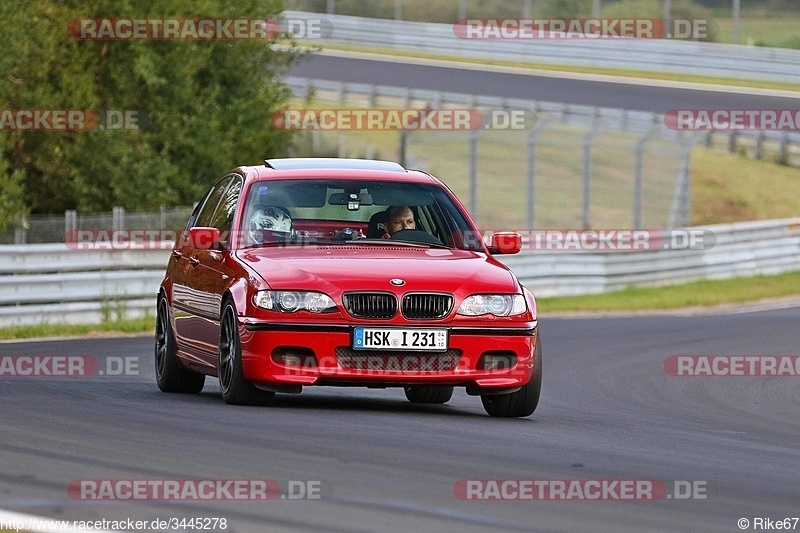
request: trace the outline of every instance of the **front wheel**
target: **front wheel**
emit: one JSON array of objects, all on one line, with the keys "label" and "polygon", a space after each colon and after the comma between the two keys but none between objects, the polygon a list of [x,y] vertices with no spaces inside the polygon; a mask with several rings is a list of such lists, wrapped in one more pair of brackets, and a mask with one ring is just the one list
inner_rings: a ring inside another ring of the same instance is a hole
[{"label": "front wheel", "polygon": [[218,350],[218,375],[221,393],[225,403],[236,405],[270,405],[274,399],[275,393],[261,390],[245,379],[242,368],[241,353],[241,346],[235,309],[233,303],[229,300],[224,303],[220,329],[220,338]]},{"label": "front wheel", "polygon": [[408,400],[413,403],[436,404],[443,404],[449,401],[453,394],[454,386],[414,386],[412,387],[404,387],[405,394]]},{"label": "front wheel", "polygon": [[159,389],[164,392],[183,393],[199,393],[204,387],[205,375],[187,370],[179,366],[177,359],[177,347],[169,316],[168,306],[166,298],[162,296],[158,302],[155,341],[155,366],[156,378]]},{"label": "front wheel", "polygon": [[537,332],[535,352],[534,374],[530,382],[524,386],[518,391],[510,394],[494,395],[482,395],[481,399],[485,410],[490,416],[512,418],[530,416],[536,409],[540,398],[542,375],[542,355],[541,338]]}]

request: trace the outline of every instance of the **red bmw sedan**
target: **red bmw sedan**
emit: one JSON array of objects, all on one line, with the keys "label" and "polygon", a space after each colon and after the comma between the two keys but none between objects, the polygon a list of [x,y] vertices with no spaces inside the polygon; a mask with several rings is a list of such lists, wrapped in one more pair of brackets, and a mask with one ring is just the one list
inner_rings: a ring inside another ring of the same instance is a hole
[{"label": "red bmw sedan", "polygon": [[350,159],[267,159],[262,166],[235,168],[215,184],[197,206],[173,250],[158,297],[155,354],[157,384],[163,392],[201,392],[207,375],[218,378],[223,399],[230,404],[268,405],[277,393],[298,394],[304,386],[403,387],[409,402],[446,404],[456,387],[465,387],[468,395],[480,396],[487,414],[500,417],[526,417],[536,410],[541,390],[542,352],[534,297],[494,255],[520,252],[521,235],[509,232],[493,234],[488,245],[460,201],[442,182],[422,171],[408,170],[393,162]]}]

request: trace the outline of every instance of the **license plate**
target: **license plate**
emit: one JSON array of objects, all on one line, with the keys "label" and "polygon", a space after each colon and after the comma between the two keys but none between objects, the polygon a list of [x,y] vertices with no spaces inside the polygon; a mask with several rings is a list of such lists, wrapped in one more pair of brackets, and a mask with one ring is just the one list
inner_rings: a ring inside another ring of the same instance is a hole
[{"label": "license plate", "polygon": [[354,329],[353,349],[394,350],[437,351],[447,351],[447,329],[415,329],[375,328],[363,328],[359,327]]}]

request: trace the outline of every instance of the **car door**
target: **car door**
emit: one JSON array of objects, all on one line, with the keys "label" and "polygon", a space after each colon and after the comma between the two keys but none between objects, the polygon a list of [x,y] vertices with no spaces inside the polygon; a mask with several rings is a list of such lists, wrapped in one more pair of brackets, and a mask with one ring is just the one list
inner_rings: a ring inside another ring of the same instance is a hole
[{"label": "car door", "polygon": [[206,196],[204,201],[197,214],[190,222],[183,237],[183,244],[177,251],[179,255],[177,261],[180,266],[176,271],[177,275],[173,281],[173,313],[178,346],[183,354],[198,363],[208,364],[209,340],[204,333],[206,324],[219,321],[219,312],[209,313],[204,310],[205,306],[201,295],[208,280],[204,270],[198,270],[199,261],[196,250],[188,238],[188,230],[192,227],[204,227],[210,224],[219,204],[233,177],[229,174],[215,184]]},{"label": "car door", "polygon": [[216,320],[205,320],[198,325],[199,347],[204,350],[203,357],[210,365],[216,365],[220,325],[219,319],[223,295],[235,275],[232,267],[233,263],[229,259],[229,239],[234,238],[230,234],[244,182],[242,175],[234,174],[224,193],[211,220],[207,225],[220,230],[222,241],[219,247],[198,249],[194,249],[194,257],[197,262],[195,268],[195,277],[203,282],[196,285],[197,307],[200,314],[209,317],[214,316]]}]

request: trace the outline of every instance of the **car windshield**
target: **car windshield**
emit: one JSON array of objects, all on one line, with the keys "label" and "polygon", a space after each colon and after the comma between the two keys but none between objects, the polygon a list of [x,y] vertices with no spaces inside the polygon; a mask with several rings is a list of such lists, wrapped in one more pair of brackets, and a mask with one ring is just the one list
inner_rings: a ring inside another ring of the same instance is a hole
[{"label": "car windshield", "polygon": [[247,247],[286,245],[342,244],[416,246],[478,250],[483,249],[481,240],[471,229],[466,217],[442,187],[432,184],[335,179],[308,179],[302,180],[255,181],[250,187],[243,205],[241,226],[243,235],[242,246]]}]

